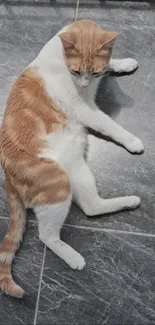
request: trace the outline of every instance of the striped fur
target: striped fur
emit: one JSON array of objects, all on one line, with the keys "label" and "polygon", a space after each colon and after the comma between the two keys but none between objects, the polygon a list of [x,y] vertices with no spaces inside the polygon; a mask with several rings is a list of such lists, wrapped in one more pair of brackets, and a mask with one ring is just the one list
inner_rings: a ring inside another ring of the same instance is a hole
[{"label": "striped fur", "polygon": [[7,176],[6,177],[6,189],[8,198],[10,213],[10,219],[8,229],[3,241],[0,247],[0,288],[7,294],[11,296],[19,297],[19,298],[23,296],[24,290],[20,287],[13,281],[11,273],[11,269],[12,261],[22,239],[23,233],[24,232],[26,219],[25,210],[21,202],[12,187]]}]

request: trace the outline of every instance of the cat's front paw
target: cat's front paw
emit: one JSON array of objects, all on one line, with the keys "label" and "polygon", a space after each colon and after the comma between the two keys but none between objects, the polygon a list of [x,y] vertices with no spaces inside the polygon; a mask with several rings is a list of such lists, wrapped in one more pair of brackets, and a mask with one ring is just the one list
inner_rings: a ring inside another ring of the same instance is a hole
[{"label": "cat's front paw", "polygon": [[133,137],[133,138],[129,140],[129,141],[126,145],[127,150],[131,152],[132,153],[142,153],[144,151],[144,147],[142,142],[139,138],[135,137]]},{"label": "cat's front paw", "polygon": [[137,208],[140,204],[140,198],[136,196],[128,196],[127,198],[126,209],[133,209]]},{"label": "cat's front paw", "polygon": [[128,73],[134,71],[138,66],[138,62],[134,59],[130,58],[127,58],[120,60],[116,67],[115,68],[115,72],[120,73]]}]

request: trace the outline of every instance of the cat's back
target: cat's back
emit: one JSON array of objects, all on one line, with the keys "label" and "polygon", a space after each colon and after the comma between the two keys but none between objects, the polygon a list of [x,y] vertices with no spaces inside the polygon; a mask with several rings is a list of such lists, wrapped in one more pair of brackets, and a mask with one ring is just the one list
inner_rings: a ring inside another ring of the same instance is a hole
[{"label": "cat's back", "polygon": [[52,99],[47,96],[43,81],[36,69],[28,68],[21,74],[12,87],[8,99],[5,111],[0,134],[1,142],[1,153],[5,160],[7,157],[9,161],[17,160],[17,156],[24,157],[32,157],[38,155],[44,144],[43,137],[52,132],[59,132],[66,124],[68,120],[67,116],[60,110]]},{"label": "cat's back", "polygon": [[27,68],[20,76],[12,87],[7,103],[1,130],[1,154],[2,164],[5,169],[9,166],[18,165],[21,160],[30,161],[36,157],[42,157],[56,160],[64,167],[71,163],[83,149],[83,143],[85,138],[83,128],[73,117],[63,111],[60,100],[59,105],[50,97],[48,95],[44,81],[38,70],[34,68]]},{"label": "cat's back", "polygon": [[[74,118],[72,108],[74,105],[71,94],[74,94],[74,100],[77,92],[65,63],[63,54],[61,41],[57,35],[46,44],[37,57],[19,77],[16,81],[11,90],[8,98],[1,131],[1,153],[4,161],[8,160],[11,165],[15,161],[19,161],[19,157],[22,159],[29,159],[41,155],[48,147],[48,154],[46,153],[47,158],[57,157],[59,159],[68,152],[78,151],[78,145],[82,139],[83,129]],[[52,150],[53,156],[51,155]]]}]

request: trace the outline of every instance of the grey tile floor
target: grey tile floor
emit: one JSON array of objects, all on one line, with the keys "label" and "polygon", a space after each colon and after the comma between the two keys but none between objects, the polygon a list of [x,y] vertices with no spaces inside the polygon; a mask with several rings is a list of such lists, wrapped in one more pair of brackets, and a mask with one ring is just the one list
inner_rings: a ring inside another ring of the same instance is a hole
[{"label": "grey tile floor", "polygon": [[[13,269],[13,273],[16,280],[26,291],[26,295],[22,300],[12,299],[0,292],[0,324],[49,324],[68,325],[72,324],[83,325],[103,324],[116,325],[155,324],[155,193],[155,54],[155,6],[153,2],[134,1],[118,1],[80,0],[78,7],[75,0],[2,0],[0,4],[0,119],[2,119],[6,101],[10,87],[16,77],[22,70],[36,55],[49,38],[53,36],[62,26],[75,20],[76,15],[78,19],[87,18],[94,20],[104,28],[119,31],[120,35],[115,46],[114,57],[135,57],[139,62],[139,69],[133,74],[129,76],[109,76],[101,83],[97,96],[98,105],[116,120],[143,140],[145,147],[145,152],[142,156],[131,155],[121,147],[90,134],[88,161],[96,177],[99,190],[104,198],[133,193],[140,196],[142,201],[140,208],[134,211],[126,211],[108,216],[88,219],[76,206],[72,207],[66,224],[62,231],[63,238],[85,256],[87,264],[86,268],[80,272],[72,270],[66,265],[39,241],[37,227],[32,215],[30,215],[26,234],[22,246],[15,259]],[[4,175],[0,170],[0,238],[2,239],[7,228],[8,210],[4,189]]]}]

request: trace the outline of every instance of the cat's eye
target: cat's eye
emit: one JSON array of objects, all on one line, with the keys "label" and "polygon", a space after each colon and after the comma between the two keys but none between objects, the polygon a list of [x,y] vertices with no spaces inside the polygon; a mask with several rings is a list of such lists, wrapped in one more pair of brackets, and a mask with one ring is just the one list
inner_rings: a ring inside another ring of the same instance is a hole
[{"label": "cat's eye", "polygon": [[101,75],[101,73],[97,72],[95,72],[91,74],[95,77],[100,77]]},{"label": "cat's eye", "polygon": [[71,73],[75,75],[80,75],[80,71],[76,70],[71,70]]}]

